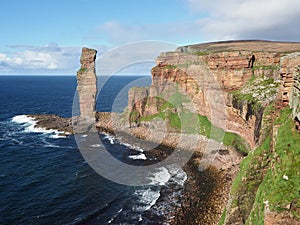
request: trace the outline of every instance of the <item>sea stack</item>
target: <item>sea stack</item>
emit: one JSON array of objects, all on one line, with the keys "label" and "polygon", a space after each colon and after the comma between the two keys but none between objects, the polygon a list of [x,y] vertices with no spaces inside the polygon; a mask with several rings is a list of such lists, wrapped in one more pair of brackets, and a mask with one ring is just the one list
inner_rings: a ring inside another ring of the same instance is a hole
[{"label": "sea stack", "polygon": [[89,127],[95,122],[95,111],[97,91],[97,78],[95,70],[95,63],[97,51],[93,49],[85,48],[85,46],[82,50],[82,54],[80,59],[81,67],[77,73],[77,88],[79,99],[80,114],[79,121],[80,129],[78,126],[75,133],[81,133],[82,130],[85,125],[87,129]]},{"label": "sea stack", "polygon": [[81,67],[77,73],[77,89],[79,97],[80,113],[80,117],[83,119],[95,119],[95,110],[97,90],[97,79],[95,71],[95,62],[97,50],[86,48],[82,48],[82,54],[80,59]]}]

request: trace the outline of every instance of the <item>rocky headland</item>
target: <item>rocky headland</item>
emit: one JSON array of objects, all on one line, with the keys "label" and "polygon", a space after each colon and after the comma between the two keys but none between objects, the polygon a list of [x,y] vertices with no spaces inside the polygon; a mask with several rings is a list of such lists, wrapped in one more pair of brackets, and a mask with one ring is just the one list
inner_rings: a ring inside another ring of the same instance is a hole
[{"label": "rocky headland", "polygon": [[[150,87],[143,88],[135,87],[128,92],[128,105],[123,113],[95,112],[95,97],[97,93],[95,67],[96,50],[82,48],[81,67],[77,74],[80,116],[66,119],[53,115],[29,115],[38,121],[37,126],[73,133],[96,132],[108,132],[120,138],[132,137],[160,144],[161,148],[155,154],[164,154],[164,146],[171,150],[177,148],[195,152],[185,168],[189,177],[185,184],[184,194],[182,204],[170,218],[170,224],[299,224],[300,220],[300,132],[300,43],[257,41],[231,41],[200,44],[180,47],[173,52],[162,53],[156,60],[157,64],[152,70],[152,83]],[[125,141],[135,140],[129,138]]]}]

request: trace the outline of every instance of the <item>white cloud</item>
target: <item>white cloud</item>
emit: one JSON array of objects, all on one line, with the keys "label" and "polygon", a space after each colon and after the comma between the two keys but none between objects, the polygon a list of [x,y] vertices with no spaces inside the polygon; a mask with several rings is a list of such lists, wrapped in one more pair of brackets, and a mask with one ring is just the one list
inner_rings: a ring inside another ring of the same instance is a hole
[{"label": "white cloud", "polygon": [[147,40],[155,40],[168,41],[181,44],[184,43],[189,44],[194,42],[213,41],[231,39],[266,39],[275,40],[300,41],[300,31],[298,21],[300,21],[300,0],[287,0],[283,1],[279,0],[225,0],[209,0],[181,0],[187,6],[190,12],[185,12],[192,14],[192,18],[199,18],[187,21],[179,21],[161,24],[125,24],[120,21],[109,21],[102,24],[94,30],[94,35],[109,41],[114,44],[126,43],[134,41]]},{"label": "white cloud", "polygon": [[19,56],[20,62],[16,64],[18,64],[22,66],[26,69],[58,69],[59,67],[59,56],[58,54],[54,54],[42,52],[24,51],[26,52],[19,53]]},{"label": "white cloud", "polygon": [[271,39],[290,40],[300,40],[300,33],[298,21],[300,20],[300,0],[287,0],[283,1],[277,0],[250,0],[246,1],[242,0],[228,0],[224,1],[214,0],[209,1],[199,0],[187,0],[190,10],[195,13],[206,13],[208,16],[204,19],[199,20],[199,27],[208,39],[222,39],[231,38],[235,39],[248,38]]},{"label": "white cloud", "polygon": [[45,46],[38,46],[22,45],[15,45],[7,46],[14,49],[20,49],[32,51],[45,52],[61,52],[62,50],[62,49],[57,43],[53,43],[53,42]]},{"label": "white cloud", "polygon": [[80,46],[59,46],[55,43],[51,43],[45,46],[36,46],[20,45],[8,46],[8,51],[4,52],[0,52],[0,75],[11,74],[23,74],[27,75],[34,74],[40,75],[47,74],[62,75],[66,74],[71,75],[75,75],[80,67],[80,59],[81,51],[82,47],[88,47],[93,48],[97,50],[97,58],[99,58],[108,50],[106,46],[102,45]]},{"label": "white cloud", "polygon": [[51,43],[46,46],[22,46],[24,45],[8,46],[12,50],[5,53],[0,53],[0,74],[14,74],[12,73],[23,74],[75,74],[80,65],[79,61],[80,55],[80,51],[81,47],[59,47],[56,43]]}]

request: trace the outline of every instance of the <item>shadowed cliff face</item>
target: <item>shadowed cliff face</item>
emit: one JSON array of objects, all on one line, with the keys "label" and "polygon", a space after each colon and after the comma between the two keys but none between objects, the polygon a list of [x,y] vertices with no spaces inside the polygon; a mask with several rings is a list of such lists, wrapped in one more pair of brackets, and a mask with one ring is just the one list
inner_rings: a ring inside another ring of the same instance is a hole
[{"label": "shadowed cliff face", "polygon": [[95,71],[95,63],[96,55],[97,51],[93,49],[83,48],[82,50],[82,54],[80,59],[81,67],[79,71],[77,73],[77,82],[78,84],[77,89],[79,97],[80,113],[80,117],[86,119],[94,119],[95,117],[95,110],[97,90],[97,79]]}]

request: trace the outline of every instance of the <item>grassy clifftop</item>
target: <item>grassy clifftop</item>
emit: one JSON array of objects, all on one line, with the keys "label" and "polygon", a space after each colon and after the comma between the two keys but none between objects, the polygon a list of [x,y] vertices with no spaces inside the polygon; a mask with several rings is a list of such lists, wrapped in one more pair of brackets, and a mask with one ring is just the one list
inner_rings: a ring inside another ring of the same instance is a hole
[{"label": "grassy clifftop", "polygon": [[207,43],[199,44],[184,46],[178,48],[177,51],[186,52],[212,52],[233,51],[262,51],[279,52],[284,53],[291,52],[300,51],[300,43],[298,42],[280,42],[260,40],[241,40],[239,41],[224,41]]}]

